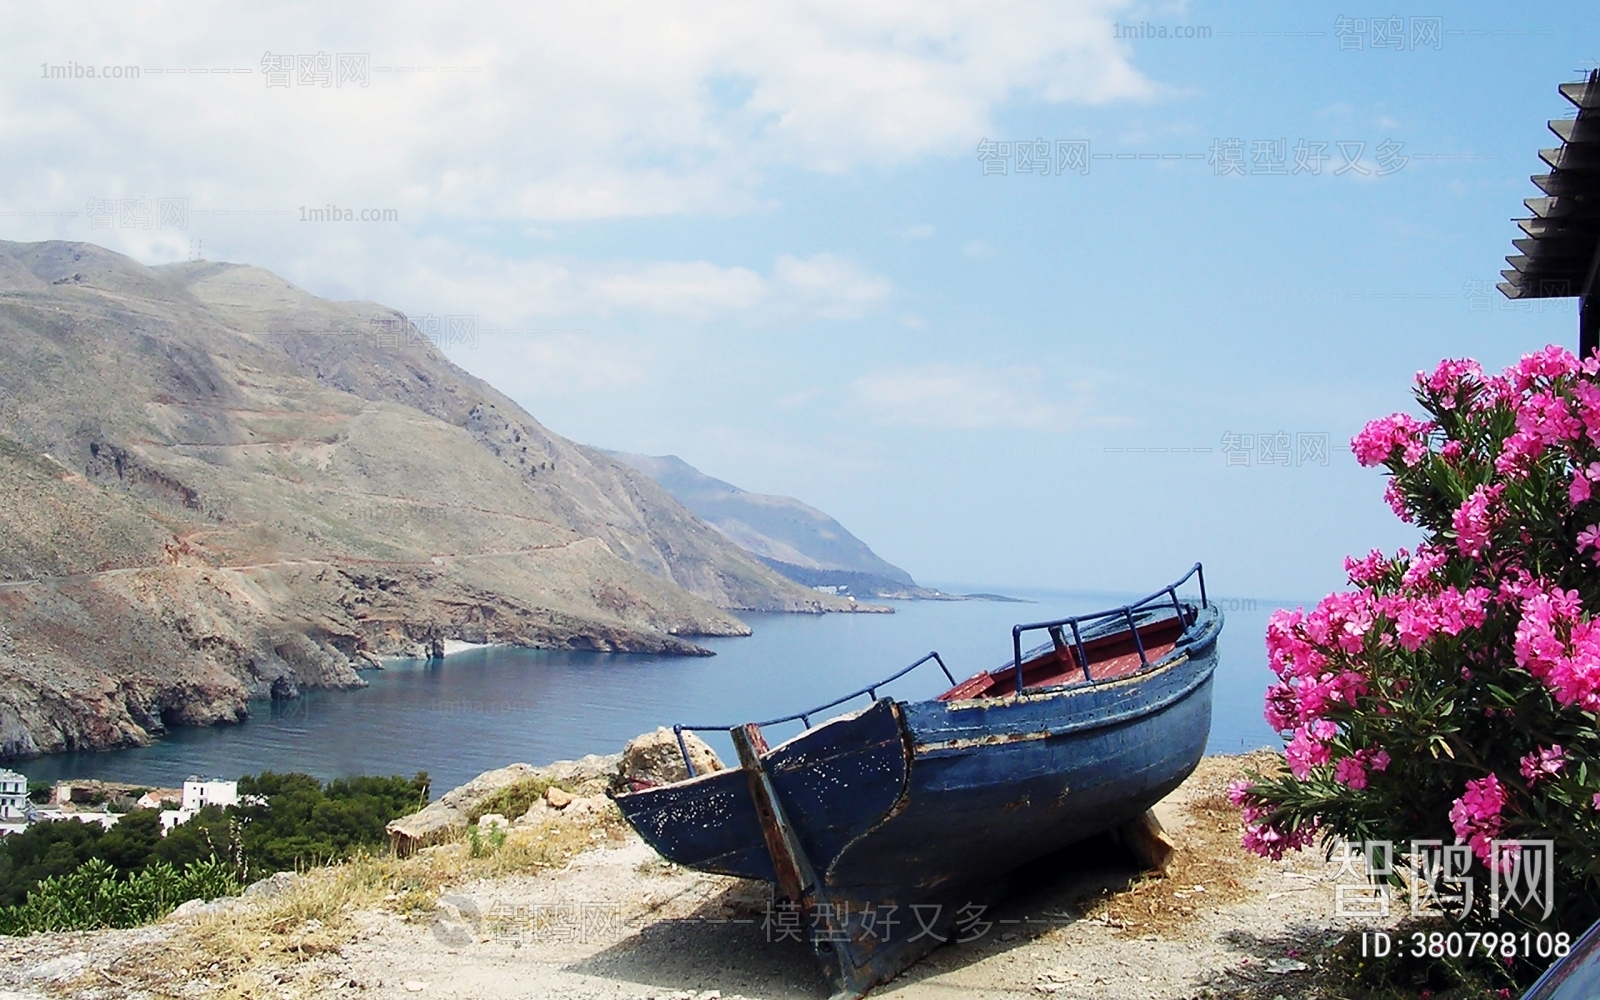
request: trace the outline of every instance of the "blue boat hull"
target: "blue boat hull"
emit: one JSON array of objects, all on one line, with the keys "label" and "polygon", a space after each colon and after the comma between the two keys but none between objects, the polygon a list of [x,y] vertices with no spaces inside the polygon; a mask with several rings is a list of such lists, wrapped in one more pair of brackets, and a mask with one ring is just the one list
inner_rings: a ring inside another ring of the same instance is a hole
[{"label": "blue boat hull", "polygon": [[[824,939],[812,941],[841,996],[859,996],[947,938],[962,906],[986,903],[999,876],[1030,861],[1133,820],[1179,785],[1196,768],[1209,736],[1217,638],[1223,619],[1215,607],[1189,607],[1190,620],[1170,653],[1142,670],[1118,679],[1026,690],[1019,695],[905,703],[884,698],[857,713],[829,721],[759,755],[760,771],[813,882],[801,895]],[[616,795],[616,802],[635,829],[666,859],[702,870],[783,883],[758,806],[762,796],[749,769],[728,769],[673,784]],[[885,936],[883,916],[899,923]]]}]

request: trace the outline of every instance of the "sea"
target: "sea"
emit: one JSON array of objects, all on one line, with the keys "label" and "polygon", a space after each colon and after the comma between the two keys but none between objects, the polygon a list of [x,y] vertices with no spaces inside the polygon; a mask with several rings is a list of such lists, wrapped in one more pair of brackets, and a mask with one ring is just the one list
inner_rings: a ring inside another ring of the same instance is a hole
[{"label": "sea", "polygon": [[[49,755],[10,764],[33,781],[92,778],[172,788],[191,776],[230,778],[267,771],[308,773],[322,779],[363,774],[430,775],[436,794],[512,761],[535,764],[619,751],[631,737],[663,725],[726,726],[803,712],[882,679],[929,652],[937,650],[957,680],[1010,661],[1011,625],[1114,607],[1138,596],[1132,594],[1023,590],[1005,592],[1023,601],[895,601],[895,614],[741,615],[754,632],[750,637],[696,640],[717,654],[708,658],[494,648],[469,649],[436,661],[390,660],[384,670],[363,672],[370,686],[352,691],[309,691],[292,700],[253,702],[249,719],[236,725],[175,728],[149,747]],[[1302,603],[1241,598],[1215,598],[1225,613],[1208,754],[1235,753],[1279,743],[1262,717],[1262,698],[1271,679],[1262,639],[1272,609]],[[950,684],[931,661],[879,691],[905,700],[932,697]],[[766,734],[772,744],[801,731],[798,721],[772,727]],[[701,733],[727,760],[733,755],[725,734]],[[869,704],[865,695],[823,716]]]}]

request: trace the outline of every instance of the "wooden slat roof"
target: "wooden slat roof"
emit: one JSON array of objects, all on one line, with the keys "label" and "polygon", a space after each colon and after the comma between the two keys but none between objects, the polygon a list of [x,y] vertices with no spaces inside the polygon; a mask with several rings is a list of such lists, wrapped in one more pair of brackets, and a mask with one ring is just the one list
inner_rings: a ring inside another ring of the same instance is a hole
[{"label": "wooden slat roof", "polygon": [[1531,217],[1515,220],[1526,236],[1512,241],[1519,253],[1506,257],[1510,268],[1501,272],[1505,280],[1497,285],[1503,294],[1512,299],[1564,297],[1589,294],[1600,255],[1600,129],[1600,70],[1595,70],[1584,81],[1562,84],[1559,92],[1577,108],[1575,117],[1549,121],[1549,129],[1562,141],[1560,146],[1538,152],[1550,171],[1530,178],[1544,195],[1524,200]]}]

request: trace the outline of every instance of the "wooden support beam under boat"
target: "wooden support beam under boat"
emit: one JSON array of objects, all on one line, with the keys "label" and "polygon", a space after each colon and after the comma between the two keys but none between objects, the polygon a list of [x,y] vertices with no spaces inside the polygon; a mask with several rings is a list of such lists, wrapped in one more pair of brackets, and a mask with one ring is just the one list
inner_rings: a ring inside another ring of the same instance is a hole
[{"label": "wooden support beam under boat", "polygon": [[748,723],[729,731],[742,767],[746,775],[764,838],[776,873],[778,890],[789,900],[797,905],[804,905],[806,891],[817,885],[816,876],[783,809],[770,779],[759,756],[768,749],[757,725]]}]

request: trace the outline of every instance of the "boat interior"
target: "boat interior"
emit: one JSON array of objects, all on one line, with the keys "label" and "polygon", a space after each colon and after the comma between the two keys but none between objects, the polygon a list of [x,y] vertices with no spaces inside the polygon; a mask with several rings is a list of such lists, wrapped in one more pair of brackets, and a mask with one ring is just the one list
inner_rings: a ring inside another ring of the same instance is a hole
[{"label": "boat interior", "polygon": [[[1138,624],[1136,644],[1133,630],[1126,628],[1099,635],[1082,637],[1082,651],[1088,658],[1087,674],[1071,634],[1059,628],[1050,630],[1051,643],[1028,652],[1022,660],[1023,690],[1029,690],[1106,681],[1136,673],[1147,664],[1157,663],[1174,649],[1186,626],[1185,620],[1169,612],[1167,617]],[[939,695],[937,701],[950,701],[1011,695],[1016,692],[1016,667],[1010,664],[996,670],[982,672]],[[1141,643],[1145,654],[1142,660],[1139,651]]]}]

